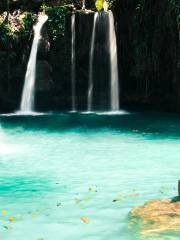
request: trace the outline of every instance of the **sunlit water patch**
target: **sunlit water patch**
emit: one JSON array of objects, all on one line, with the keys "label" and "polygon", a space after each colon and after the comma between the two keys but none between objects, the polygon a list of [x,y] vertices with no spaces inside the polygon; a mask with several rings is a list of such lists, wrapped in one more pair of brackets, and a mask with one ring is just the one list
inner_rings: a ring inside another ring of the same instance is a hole
[{"label": "sunlit water patch", "polygon": [[[74,114],[65,114],[30,116],[1,116],[0,120],[4,137],[0,139],[0,146],[8,149],[9,145],[15,150],[10,154],[2,154],[0,149],[0,234],[3,240],[36,240],[40,239],[47,240],[79,240],[83,239],[98,240],[107,239],[116,240],[143,240],[148,238],[143,236],[134,228],[129,228],[129,212],[135,206],[140,205],[149,199],[173,197],[177,194],[177,182],[179,178],[180,140],[180,117],[171,115],[141,114],[101,115],[72,113]],[[149,239],[173,239],[178,240],[176,233],[166,233],[155,238],[149,237]]]}]

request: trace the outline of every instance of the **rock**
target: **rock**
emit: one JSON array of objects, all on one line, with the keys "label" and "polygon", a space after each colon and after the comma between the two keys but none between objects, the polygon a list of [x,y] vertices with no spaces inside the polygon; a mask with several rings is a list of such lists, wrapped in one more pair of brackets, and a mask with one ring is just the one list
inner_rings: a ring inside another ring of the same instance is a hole
[{"label": "rock", "polygon": [[52,69],[48,62],[44,60],[40,60],[42,61],[37,61],[37,75],[36,79],[37,77],[36,87],[36,91],[50,91],[52,87],[53,83],[51,77],[51,73]]},{"label": "rock", "polygon": [[170,200],[153,200],[144,204],[143,206],[136,207],[131,211],[130,216],[130,226],[132,226],[137,225],[139,229],[141,234],[146,235],[151,235],[163,233],[169,231],[180,231],[180,201],[175,201],[168,199]]}]

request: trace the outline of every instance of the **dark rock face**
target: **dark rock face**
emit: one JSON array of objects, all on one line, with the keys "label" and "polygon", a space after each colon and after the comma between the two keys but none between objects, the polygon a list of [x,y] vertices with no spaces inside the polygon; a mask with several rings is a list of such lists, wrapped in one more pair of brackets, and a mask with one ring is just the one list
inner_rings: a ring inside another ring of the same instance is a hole
[{"label": "dark rock face", "polygon": [[76,108],[80,110],[87,110],[87,98],[88,90],[89,70],[89,56],[91,40],[91,36],[92,32],[93,24],[94,13],[92,12],[93,13],[84,14],[84,12],[79,11],[81,12],[77,12],[76,17],[76,21],[75,25],[76,31],[76,79]]},{"label": "dark rock face", "polygon": [[69,13],[66,18],[65,28],[65,32],[64,37],[59,38],[54,41],[48,38],[47,32],[48,28],[47,24],[43,27],[42,34],[42,39],[39,45],[38,50],[36,74],[36,86],[35,103],[35,107],[37,111],[60,111],[71,110],[71,71],[70,73],[71,65],[71,23],[70,19],[71,15]]},{"label": "dark rock face", "polygon": [[0,99],[0,112],[10,112],[15,111],[19,109],[20,100],[22,91],[24,77],[25,75],[29,52],[30,50],[29,45],[26,43],[21,42],[21,44],[17,44],[17,49],[15,49],[12,56],[10,51],[4,47],[0,52],[0,54],[5,53],[4,59],[1,54],[1,56],[0,57],[0,92],[1,90]]},{"label": "dark rock face", "polygon": [[50,91],[51,91],[53,82],[52,81],[51,75],[52,71],[52,68],[47,61],[39,60],[37,63],[37,71],[36,76],[37,80],[36,82],[36,86],[35,88],[37,92]]},{"label": "dark rock face", "polygon": [[179,41],[177,18],[178,15],[177,8],[173,7],[169,1],[165,0],[159,1],[149,0],[144,2],[144,5],[138,5],[136,1],[117,1],[114,7],[114,12],[116,20],[116,25],[119,53],[119,69],[121,77],[121,101],[123,106],[131,106],[129,107],[140,106],[149,107],[153,109],[158,109],[171,111],[180,110],[179,93],[180,95],[178,76],[179,71],[178,67]]},{"label": "dark rock face", "polygon": [[[106,13],[102,12],[97,18],[97,19],[94,49],[93,66],[93,89],[92,110],[105,110],[109,109],[109,74],[109,59],[108,36],[108,17]],[[94,16],[95,12],[91,12],[85,15],[82,11],[76,14],[76,89],[77,109],[86,111],[87,110],[89,74],[90,54],[92,33],[93,29]]]},{"label": "dark rock face", "polygon": [[[88,98],[89,76],[90,53],[92,33],[93,28],[94,16],[95,13],[90,11],[90,12],[77,11],[75,19],[75,66],[75,95],[76,109],[80,111],[87,111]],[[98,15],[98,22],[96,30],[95,44],[93,66],[93,80],[94,84],[93,91],[93,99],[92,106],[93,110],[107,110],[110,108],[109,103],[109,89],[110,83],[109,79],[110,71],[109,59],[108,30],[108,15],[103,12]],[[55,75],[54,79],[55,87],[59,86],[59,93],[56,92],[57,98],[63,109],[68,110],[72,110],[71,101],[72,101],[71,90],[71,29],[71,14],[67,18],[67,30],[65,36],[64,48],[58,43],[55,48],[55,52],[59,51],[58,55],[51,54],[54,59],[52,63],[53,67],[53,71]],[[55,68],[55,64],[57,64],[57,68]],[[58,56],[58,63],[57,61],[57,57]]]},{"label": "dark rock face", "polygon": [[[73,110],[71,105],[72,101],[71,90],[72,86],[71,81],[71,39],[72,35],[71,30],[71,14],[68,14],[66,18],[66,29],[65,36],[50,44],[49,52],[45,55],[46,43],[45,34],[40,46],[39,45],[38,58],[41,62],[38,59],[37,69],[37,76],[36,81],[37,85],[36,92],[36,110],[53,110],[57,111],[62,110]],[[75,76],[75,95],[76,109],[80,111],[86,111],[87,108],[89,73],[89,59],[92,33],[94,18],[94,12],[89,12],[77,11],[75,18]],[[109,57],[107,29],[108,27],[108,19],[106,13],[99,14],[99,23],[96,30],[96,34],[93,67],[94,84],[93,99],[93,110],[105,110],[109,109]],[[49,100],[45,100],[45,96],[49,97]]]}]

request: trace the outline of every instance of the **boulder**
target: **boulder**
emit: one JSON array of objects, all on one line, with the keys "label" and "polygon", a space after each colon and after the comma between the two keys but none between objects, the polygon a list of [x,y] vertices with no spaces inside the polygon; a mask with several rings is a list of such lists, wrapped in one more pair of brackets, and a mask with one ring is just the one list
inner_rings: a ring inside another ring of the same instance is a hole
[{"label": "boulder", "polygon": [[180,231],[180,200],[179,202],[177,197],[172,200],[171,199],[165,200],[153,200],[146,203],[142,206],[136,207],[131,211],[130,216],[130,226],[132,226],[137,225],[141,234],[146,235],[151,235],[158,234],[171,231],[176,231],[174,232]]}]

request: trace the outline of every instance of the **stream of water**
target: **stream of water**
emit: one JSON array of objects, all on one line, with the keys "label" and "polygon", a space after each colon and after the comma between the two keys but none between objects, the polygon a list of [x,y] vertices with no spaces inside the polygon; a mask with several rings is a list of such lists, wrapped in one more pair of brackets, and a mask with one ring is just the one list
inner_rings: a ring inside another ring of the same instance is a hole
[{"label": "stream of water", "polygon": [[94,16],[94,20],[92,34],[91,43],[89,59],[89,79],[88,96],[88,112],[92,111],[92,107],[93,91],[93,69],[94,51],[95,43],[96,31],[96,27],[98,15],[98,13],[95,13]]},{"label": "stream of water", "polygon": [[116,32],[115,34],[114,18],[113,14],[110,10],[109,13],[109,36],[110,54],[110,81],[111,79],[110,86],[110,91],[111,107],[111,111],[118,111],[119,109],[119,81],[118,66],[117,49]]},{"label": "stream of water", "polygon": [[22,95],[20,107],[20,111],[24,113],[26,113],[34,111],[34,99],[35,89],[36,69],[36,65],[38,46],[39,42],[41,38],[41,30],[45,22],[47,21],[48,17],[47,15],[39,15],[37,24],[34,27],[34,37],[31,50],[26,73],[24,85]]},{"label": "stream of water", "polygon": [[71,42],[71,49],[72,47],[71,52],[71,87],[72,103],[72,111],[75,111],[76,109],[76,99],[75,95],[76,91],[76,65],[75,60],[76,62],[75,55],[75,35],[76,37],[75,32],[75,14],[72,14],[71,19],[71,35],[72,33]]}]

